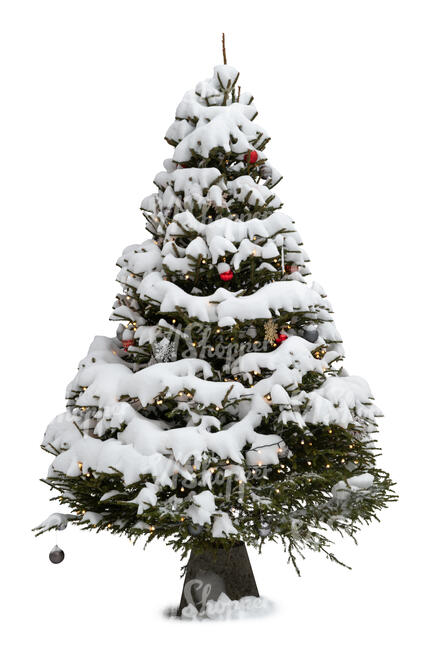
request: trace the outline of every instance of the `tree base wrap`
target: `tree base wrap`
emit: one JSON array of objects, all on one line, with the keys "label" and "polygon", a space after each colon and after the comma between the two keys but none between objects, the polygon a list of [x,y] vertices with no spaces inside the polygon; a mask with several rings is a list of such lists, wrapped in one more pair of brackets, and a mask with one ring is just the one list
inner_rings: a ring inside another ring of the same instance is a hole
[{"label": "tree base wrap", "polygon": [[248,596],[260,597],[246,548],[244,543],[240,542],[230,548],[223,548],[212,545],[211,549],[201,552],[192,551],[188,562],[180,605],[176,615],[181,616],[182,611],[187,605],[192,604],[199,610],[204,608],[208,600],[217,600],[221,593],[225,593],[231,600],[238,600],[243,597]]}]

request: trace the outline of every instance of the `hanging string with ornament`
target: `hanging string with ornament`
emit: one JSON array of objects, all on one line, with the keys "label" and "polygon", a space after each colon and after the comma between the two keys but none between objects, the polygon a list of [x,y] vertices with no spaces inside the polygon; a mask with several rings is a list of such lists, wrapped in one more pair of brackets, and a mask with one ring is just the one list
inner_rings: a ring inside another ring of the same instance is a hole
[{"label": "hanging string with ornament", "polygon": [[49,554],[49,558],[52,563],[56,564],[61,563],[64,559],[65,555],[63,550],[57,545],[55,545],[52,549]]}]

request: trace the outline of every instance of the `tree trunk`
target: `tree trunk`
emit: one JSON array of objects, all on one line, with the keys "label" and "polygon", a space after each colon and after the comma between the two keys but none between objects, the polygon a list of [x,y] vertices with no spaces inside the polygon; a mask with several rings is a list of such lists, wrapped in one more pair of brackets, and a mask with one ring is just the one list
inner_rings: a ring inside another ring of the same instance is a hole
[{"label": "tree trunk", "polygon": [[245,596],[259,596],[257,587],[245,545],[242,541],[227,549],[212,545],[211,549],[198,553],[192,550],[186,571],[184,586],[177,614],[180,617],[184,607],[189,604],[193,605],[199,610],[203,610],[208,599],[216,600],[223,591],[232,600],[237,600]]}]

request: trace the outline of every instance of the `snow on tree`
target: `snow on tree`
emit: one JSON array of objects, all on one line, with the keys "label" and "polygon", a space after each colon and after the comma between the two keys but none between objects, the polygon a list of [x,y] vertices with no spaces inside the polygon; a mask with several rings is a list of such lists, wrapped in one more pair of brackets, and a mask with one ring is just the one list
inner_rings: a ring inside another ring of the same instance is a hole
[{"label": "snow on tree", "polygon": [[[343,348],[324,289],[309,280],[308,258],[293,220],[281,211],[282,203],[273,190],[281,178],[264,153],[270,137],[255,120],[257,114],[252,95],[240,89],[237,70],[227,64],[215,66],[213,76],[185,94],[165,138],[174,151],[154,180],[157,190],[140,204],[151,239],[125,248],[118,262],[121,287],[111,318],[120,322],[115,338],[96,337],[67,390],[67,411],[53,420],[45,434],[42,447],[54,456],[46,482],[59,493],[58,500],[74,511],[73,523],[88,529],[105,529],[147,542],[160,537],[185,554],[190,551],[232,547],[239,541],[259,548],[268,540],[282,540],[294,565],[305,549],[321,551],[336,560],[330,549],[332,530],[354,536],[361,522],[369,522],[394,498],[390,476],[376,466],[377,409],[367,382],[343,369]],[[72,519],[72,515],[48,518],[37,532],[51,529]]]}]

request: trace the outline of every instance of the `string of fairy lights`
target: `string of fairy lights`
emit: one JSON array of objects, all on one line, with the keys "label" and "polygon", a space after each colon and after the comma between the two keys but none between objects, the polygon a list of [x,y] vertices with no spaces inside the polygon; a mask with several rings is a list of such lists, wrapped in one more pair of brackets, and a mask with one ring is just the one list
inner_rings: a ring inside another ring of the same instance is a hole
[{"label": "string of fairy lights", "polygon": [[[139,522],[130,525],[132,535],[144,534],[146,525],[146,532],[153,534],[161,530],[177,529],[183,523],[187,521],[188,527],[192,526],[192,530],[188,530],[188,533],[198,537],[203,531],[203,527],[195,526],[192,521],[185,516],[179,514],[178,521],[157,524],[149,524],[145,523],[145,519],[141,517]],[[286,445],[283,446],[277,441],[272,443],[267,443],[253,447],[250,451],[258,453],[261,453],[264,448],[276,446],[279,457],[286,454],[287,456],[292,455],[289,449]],[[251,487],[254,494],[261,490],[265,493],[269,492],[279,496],[282,486],[277,487],[276,483],[264,486],[260,486],[253,481]],[[230,459],[226,459],[221,462],[216,461],[214,466],[209,467],[204,470],[214,474],[220,470],[224,469],[233,464]],[[253,466],[249,466],[253,476],[258,469],[267,468],[275,469],[273,463],[267,464],[260,461]],[[117,531],[122,527],[110,522],[105,523],[105,521],[101,524],[91,523],[91,528],[104,527]],[[291,470],[282,461],[275,471],[279,474],[285,474]],[[190,494],[192,490],[181,485],[179,491],[183,497]],[[228,505],[232,516],[242,511],[241,508]],[[312,446],[312,440],[301,439],[300,444]],[[306,476],[302,471],[301,478],[311,483],[313,479]],[[82,474],[84,466],[82,461],[78,461],[78,468]],[[77,511],[78,515],[85,516],[88,512],[84,509]],[[202,468],[193,463],[192,468],[194,472],[198,471]],[[237,478],[237,485],[241,486],[247,481]],[[93,474],[87,471],[82,475],[86,478],[90,478]],[[333,432],[333,429],[329,426],[326,431],[330,436]],[[340,461],[342,464],[347,461],[342,457]],[[350,443],[349,448],[353,449],[354,445]],[[312,465],[312,461],[308,461],[308,465]],[[81,523],[88,523],[81,519]],[[355,458],[354,463],[359,461]],[[105,514],[101,516],[105,519]],[[329,468],[330,464],[325,465]]]}]

